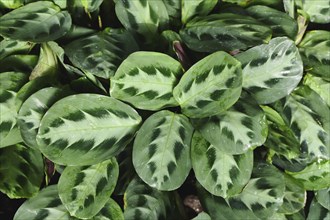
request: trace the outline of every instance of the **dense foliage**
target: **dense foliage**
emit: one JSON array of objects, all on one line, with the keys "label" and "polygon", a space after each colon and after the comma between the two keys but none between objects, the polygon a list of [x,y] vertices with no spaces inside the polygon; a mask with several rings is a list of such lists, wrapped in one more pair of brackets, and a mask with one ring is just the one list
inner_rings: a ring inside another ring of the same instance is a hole
[{"label": "dense foliage", "polygon": [[330,32],[326,29],[330,23],[330,0],[317,1],[309,0],[66,0],[41,1],[29,0],[0,0],[0,191],[10,199],[26,199],[15,213],[14,220],[79,219],[145,220],[150,219],[286,219],[330,219]]}]

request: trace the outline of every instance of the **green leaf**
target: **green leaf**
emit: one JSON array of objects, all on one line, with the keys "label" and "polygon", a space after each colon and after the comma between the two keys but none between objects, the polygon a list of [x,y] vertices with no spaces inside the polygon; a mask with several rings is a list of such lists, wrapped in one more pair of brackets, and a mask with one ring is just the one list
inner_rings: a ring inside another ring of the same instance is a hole
[{"label": "green leaf", "polygon": [[47,1],[40,1],[38,2],[31,3],[14,10],[0,17],[0,35],[16,40],[36,42],[44,42],[48,41],[55,40],[62,36],[67,32],[68,32],[71,26],[71,19],[70,15],[67,11],[63,11],[56,5],[51,2]]},{"label": "green leaf", "polygon": [[212,195],[205,191],[199,186],[198,189],[203,207],[205,208],[207,213],[211,216],[212,219],[231,219],[235,220],[246,219],[266,219],[274,214],[277,209],[281,206],[284,194],[284,189],[285,187],[283,175],[274,167],[268,164],[262,163],[256,163],[251,178],[241,193],[236,196],[226,199]]},{"label": "green leaf", "polygon": [[173,26],[173,27],[177,27],[180,28],[181,26],[181,16],[182,0],[162,0],[167,10],[167,11],[169,18],[169,24]]},{"label": "green leaf", "polygon": [[328,210],[330,211],[330,186],[329,188],[317,191],[316,193],[315,191],[315,198],[316,198],[318,203]]},{"label": "green leaf", "polygon": [[190,49],[199,52],[213,52],[221,50],[227,51],[242,50],[258,45],[262,43],[266,43],[270,40],[272,32],[270,28],[253,18],[248,16],[228,13],[224,13],[220,14],[214,14],[204,17],[197,17],[188,22],[185,28],[180,31],[180,34],[183,40]]},{"label": "green leaf", "polygon": [[187,0],[182,0],[182,14],[181,12],[182,19],[182,23],[187,23],[192,17],[197,16],[204,16],[211,12],[213,8],[214,8],[218,1],[216,0],[193,0],[195,1]]},{"label": "green leaf", "polygon": [[66,96],[71,94],[72,92],[67,89],[58,88],[54,87],[48,87],[38,91],[32,95],[24,102],[19,111],[18,116],[17,122],[20,129],[20,132],[24,142],[31,148],[38,149],[38,146],[36,140],[37,133],[39,128],[41,119],[49,108],[57,101]]},{"label": "green leaf", "polygon": [[303,170],[299,172],[286,172],[301,183],[303,184],[305,190],[319,190],[323,189],[328,188],[330,187],[330,161],[328,160],[321,160],[310,164]]},{"label": "green leaf", "polygon": [[[252,5],[264,5],[272,7],[275,7],[279,5],[282,1],[280,0],[223,0],[221,1],[231,3],[238,4],[240,6],[244,7]],[[288,0],[283,1],[285,2]]]},{"label": "green leaf", "polygon": [[307,161],[306,157],[301,156],[293,158],[289,158],[283,155],[275,153],[272,157],[271,159],[273,164],[285,170],[293,172],[298,172],[306,168],[307,164],[308,161]]},{"label": "green leaf", "polygon": [[128,57],[119,67],[115,75],[111,80],[110,95],[115,98],[129,103],[133,105],[137,108],[149,110],[158,110],[166,107],[178,105],[172,94],[173,88],[177,83],[182,74],[182,68],[179,62],[167,55],[156,52],[135,52]]},{"label": "green leaf", "polygon": [[296,21],[288,15],[285,13],[266,6],[259,5],[255,5],[248,8],[247,11],[250,16],[267,25],[272,29],[273,33],[272,37],[275,37],[286,36],[293,40],[294,40],[298,32],[298,26]]},{"label": "green leaf", "polygon": [[307,74],[304,76],[304,80],[303,83],[308,86],[318,94],[329,107],[330,107],[330,92],[329,94],[330,88],[330,82],[326,81],[320,77],[314,76],[311,74]]},{"label": "green leaf", "polygon": [[134,39],[129,32],[121,29],[113,29],[107,28],[105,30],[89,36],[80,38],[76,40],[71,42],[64,47],[66,54],[71,62],[77,67],[81,69],[85,72],[89,73],[102,78],[108,79],[114,75],[118,67],[123,60],[131,53],[138,50],[138,46]]},{"label": "green leaf", "polygon": [[78,166],[91,165],[101,162],[114,156],[124,149],[133,137],[142,119],[133,108],[113,98],[95,94],[79,94],[66,97],[55,103],[46,113],[42,119],[37,137],[37,142],[42,153],[53,162],[63,165],[74,165]]},{"label": "green leaf", "polygon": [[124,219],[144,220],[165,219],[168,213],[167,208],[170,202],[169,195],[165,192],[158,191],[158,190],[147,185],[141,180],[138,177],[132,180],[127,189],[124,196]]},{"label": "green leaf", "polygon": [[0,72],[14,71],[17,72],[31,73],[38,60],[38,56],[34,55],[11,55],[0,60]]},{"label": "green leaf", "polygon": [[232,106],[238,99],[241,93],[242,85],[242,79],[241,66],[239,62],[228,54],[221,51],[212,54],[199,61],[194,65],[185,73],[176,87],[174,88],[173,93],[174,97],[180,105],[183,113],[192,118],[201,118],[219,114],[219,113],[223,112]]},{"label": "green leaf", "polygon": [[285,185],[285,190],[284,194],[283,203],[281,207],[279,208],[278,213],[286,214],[287,215],[289,214],[293,214],[304,208],[306,201],[307,195],[305,190],[304,189],[302,184],[294,179],[288,175],[284,175]]},{"label": "green leaf", "polygon": [[315,23],[321,23],[323,24],[330,23],[330,5],[328,1],[325,1],[321,0],[316,2],[312,0],[303,0],[302,3],[302,8],[309,16],[311,21]]},{"label": "green leaf", "polygon": [[68,212],[62,203],[60,199],[58,194],[57,185],[52,185],[43,189],[39,194],[32,198],[24,202],[17,211],[14,216],[14,220],[27,220],[25,219],[34,220],[52,220],[56,219],[67,220],[75,220],[76,218],[70,216]]},{"label": "green leaf", "polygon": [[9,39],[5,39],[0,42],[0,60],[2,60],[4,58],[9,56],[9,55],[22,53],[25,54],[29,52],[32,48],[34,45],[29,42],[23,42],[15,40]]},{"label": "green leaf", "polygon": [[330,109],[316,93],[308,87],[303,86],[298,88],[288,96],[276,105],[281,115],[296,137],[300,144],[300,152],[311,161],[314,161],[320,159],[330,159],[330,137],[329,133],[330,129],[329,113]]},{"label": "green leaf", "polygon": [[21,7],[24,3],[24,0],[4,0],[0,2],[0,8],[5,7],[3,8],[14,9]]},{"label": "green leaf", "polygon": [[200,213],[194,218],[191,220],[211,220],[211,218],[206,212],[202,212]]},{"label": "green leaf", "polygon": [[120,206],[112,199],[110,198],[105,205],[100,211],[100,212],[93,217],[92,220],[124,220],[124,216]]},{"label": "green leaf", "polygon": [[119,20],[126,29],[135,33],[137,33],[143,36],[147,44],[152,43],[157,39],[157,33],[167,28],[169,20],[169,16],[167,12],[166,7],[163,0],[140,0],[134,1],[118,0],[116,1],[115,10],[116,14]]},{"label": "green leaf", "polygon": [[222,151],[221,146],[216,146],[209,143],[202,137],[200,133],[196,131],[193,136],[191,147],[191,158],[194,172],[199,183],[209,192],[214,195],[223,197],[224,198],[230,197],[240,193],[249,180],[253,169],[253,151],[248,151],[244,154],[236,155],[232,155]]},{"label": "green leaf", "polygon": [[299,51],[303,60],[305,67],[308,71],[310,73],[323,78],[328,81],[330,81],[330,76],[328,73],[330,66],[330,58],[329,54],[330,46],[330,31],[320,30],[315,30],[307,32],[305,36],[299,45]]},{"label": "green leaf", "polygon": [[116,159],[113,158],[91,166],[84,166],[80,167],[74,166],[69,166],[65,168],[59,180],[58,185],[59,196],[64,205],[69,212],[71,216],[73,216],[84,219],[89,219],[96,215],[104,206],[106,204],[116,185],[119,173],[118,165]]},{"label": "green leaf", "polygon": [[42,155],[39,151],[27,148],[26,146],[19,144],[15,145],[0,149],[0,159],[1,163],[0,170],[0,191],[4,193],[9,197],[13,199],[16,198],[27,198],[35,196],[38,192],[40,187],[43,180],[43,171],[44,167]]},{"label": "green leaf", "polygon": [[144,182],[153,187],[159,190],[164,190],[169,191],[179,188],[183,183],[188,175],[191,168],[190,153],[190,145],[193,129],[188,119],[184,115],[176,114],[166,110],[155,113],[149,117],[140,128],[135,139],[133,149],[133,164],[137,173]]},{"label": "green leaf", "polygon": [[93,12],[99,9],[100,5],[102,4],[103,0],[80,0],[82,4],[83,5],[86,12]]},{"label": "green leaf", "polygon": [[306,220],[328,220],[330,217],[330,210],[328,210],[318,203],[316,199],[314,198],[309,208],[309,212],[307,217]]},{"label": "green leaf", "polygon": [[231,108],[224,112],[215,116],[209,117],[210,118],[196,119],[192,120],[194,127],[199,130],[204,138],[213,145],[217,147],[221,150],[229,154],[241,154],[263,144],[267,138],[268,128],[266,118],[264,113],[254,100],[246,93],[242,93],[241,98]]},{"label": "green leaf", "polygon": [[8,90],[16,92],[28,81],[28,75],[22,72],[17,72],[12,71],[8,72],[1,72],[0,75],[0,87],[1,91],[4,90]]},{"label": "green leaf", "polygon": [[291,92],[298,84],[302,78],[303,70],[303,65],[298,50],[293,41],[285,37],[279,37],[273,39],[267,44],[257,46],[237,55],[236,58],[242,63],[243,73],[243,88],[252,94],[259,104],[268,104],[280,99],[291,93]]}]

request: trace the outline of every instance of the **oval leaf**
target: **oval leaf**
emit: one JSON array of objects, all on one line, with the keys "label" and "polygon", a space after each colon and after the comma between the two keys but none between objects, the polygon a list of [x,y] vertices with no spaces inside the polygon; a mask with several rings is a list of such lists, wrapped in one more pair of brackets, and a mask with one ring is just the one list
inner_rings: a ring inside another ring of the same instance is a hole
[{"label": "oval leaf", "polygon": [[169,111],[160,111],[149,117],[144,123],[138,132],[134,142],[133,151],[133,164],[137,173],[143,181],[145,181],[147,184],[160,190],[173,190],[178,188],[181,186],[188,175],[191,168],[190,155],[190,142],[193,130],[188,118],[182,115],[173,113]]},{"label": "oval leaf", "polygon": [[204,16],[211,12],[213,8],[214,8],[218,1],[216,0],[193,0],[195,1],[187,0],[181,0],[182,8],[182,23],[185,23],[195,16]]},{"label": "oval leaf", "polygon": [[28,4],[12,11],[0,17],[0,35],[11,38],[16,40],[36,42],[43,42],[55,40],[67,33],[71,27],[71,18],[70,14],[66,11],[61,11],[60,7],[51,2],[47,1],[41,1]]},{"label": "oval leaf", "polygon": [[204,52],[213,52],[221,50],[227,51],[240,50],[244,50],[250,47],[258,45],[262,43],[267,43],[271,37],[272,32],[270,28],[251,17],[245,15],[241,15],[228,13],[223,13],[221,14],[214,14],[204,17],[198,17],[188,22],[185,28],[180,31],[180,35],[189,48],[195,51]]},{"label": "oval leaf", "polygon": [[330,211],[330,186],[329,188],[317,191],[316,193],[315,191],[315,197],[320,205],[321,205],[325,208]]},{"label": "oval leaf", "polygon": [[228,110],[218,115],[202,119],[196,119],[192,121],[195,128],[199,130],[204,138],[213,145],[217,147],[221,150],[229,154],[241,154],[247,151],[263,144],[267,138],[268,128],[266,118],[264,113],[254,100],[245,93],[244,93],[239,100]]},{"label": "oval leaf", "polygon": [[122,150],[130,141],[133,137],[136,130],[141,122],[141,118],[134,109],[123,103],[110,97],[93,94],[79,94],[64,98],[54,104],[47,112],[42,119],[37,137],[37,141],[39,148],[47,158],[56,163],[63,165],[90,165],[95,164],[110,158]]},{"label": "oval leaf", "polygon": [[184,74],[179,83],[174,89],[173,92],[174,97],[180,105],[184,114],[192,118],[201,118],[216,115],[226,110],[234,104],[238,99],[241,93],[242,85],[242,76],[240,63],[228,54],[220,51],[212,54],[199,61],[194,65]]},{"label": "oval leaf", "polygon": [[242,63],[243,73],[243,88],[250,92],[259,104],[268,104],[280,99],[291,93],[291,92],[298,84],[302,78],[303,70],[303,65],[298,50],[293,41],[285,37],[279,37],[271,40],[268,44],[257,46],[237,55],[236,58]]},{"label": "oval leaf", "polygon": [[200,133],[196,131],[193,136],[191,148],[191,154],[193,170],[199,183],[209,192],[214,195],[223,197],[224,198],[230,197],[240,193],[250,178],[253,166],[253,151],[249,151],[244,154],[236,155],[232,155],[222,151],[219,146],[215,146],[209,143],[202,137]]},{"label": "oval leaf", "polygon": [[65,168],[59,180],[58,185],[59,196],[64,205],[71,215],[83,219],[89,219],[96,215],[104,206],[107,202],[117,182],[119,171],[118,165],[116,159],[112,158],[101,163],[90,166],[76,167],[78,166],[70,166]]},{"label": "oval leaf", "polygon": [[110,198],[105,205],[100,211],[99,213],[92,218],[92,220],[124,220],[124,216],[121,208],[114,200]]},{"label": "oval leaf", "polygon": [[18,116],[17,122],[20,129],[20,132],[24,142],[31,148],[37,149],[38,147],[36,140],[37,133],[39,128],[41,119],[49,108],[53,104],[60,99],[70,94],[71,92],[59,88],[53,87],[49,87],[40,90],[32,95],[24,102],[19,111]]},{"label": "oval leaf", "polygon": [[173,88],[177,83],[182,74],[182,68],[179,62],[175,60],[168,55],[156,52],[135,52],[128,57],[119,67],[115,75],[111,80],[111,84],[110,95],[113,97],[130,103],[136,107],[141,109],[152,110],[158,110],[165,107],[172,106],[177,106],[177,103],[173,97],[172,92]]},{"label": "oval leaf", "polygon": [[64,47],[66,54],[71,62],[77,67],[90,74],[103,78],[108,79],[114,75],[120,63],[131,53],[138,50],[138,46],[134,39],[129,32],[121,29],[110,29],[108,28],[103,31],[86,37],[83,37],[71,42]]},{"label": "oval leaf", "polygon": [[44,165],[42,156],[40,152],[36,150],[27,148],[26,146],[19,144],[0,149],[0,159],[1,163],[0,170],[0,191],[6,194],[11,198],[27,198],[35,196],[38,192],[40,187],[43,180],[43,173]]}]

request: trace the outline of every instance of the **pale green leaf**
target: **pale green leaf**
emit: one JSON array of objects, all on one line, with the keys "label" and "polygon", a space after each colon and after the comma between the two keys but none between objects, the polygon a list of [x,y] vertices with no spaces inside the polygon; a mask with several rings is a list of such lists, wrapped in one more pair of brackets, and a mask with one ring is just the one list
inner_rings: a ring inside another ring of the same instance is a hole
[{"label": "pale green leaf", "polygon": [[211,12],[213,8],[214,8],[218,1],[216,0],[193,0],[195,1],[189,0],[182,0],[182,10],[181,14],[182,18],[181,17],[182,23],[185,23],[195,16],[204,16]]},{"label": "pale green leaf", "polygon": [[239,62],[228,54],[221,51],[212,54],[199,61],[194,65],[185,73],[176,87],[174,88],[173,93],[174,97],[180,105],[183,113],[192,118],[201,118],[216,115],[223,112],[232,106],[238,99],[241,93],[242,87],[242,79],[241,66]]},{"label": "pale green leaf", "polygon": [[229,154],[241,154],[263,144],[267,138],[268,128],[266,118],[264,113],[254,100],[246,93],[242,93],[240,99],[231,108],[224,112],[215,116],[209,117],[210,118],[196,119],[192,120],[194,127],[199,130],[204,138],[213,145],[217,147],[221,150]]},{"label": "pale green leaf", "polygon": [[174,87],[178,82],[183,72],[180,63],[169,56],[168,55],[156,52],[147,52],[139,51],[141,52],[136,52],[127,57],[119,67],[115,75],[111,80],[110,95],[115,98],[127,102],[140,109],[151,110],[157,110],[171,106],[177,106],[178,104],[174,98],[172,92]]},{"label": "pale green leaf", "polygon": [[291,93],[291,92],[298,84],[302,78],[303,70],[303,64],[300,57],[299,52],[293,41],[285,37],[280,37],[272,39],[268,44],[260,45],[250,49],[247,51],[239,54],[235,57],[242,63],[243,73],[243,88],[252,94],[259,104],[268,104],[280,99]]},{"label": "pale green leaf", "polygon": [[191,168],[190,153],[190,145],[193,129],[188,119],[184,115],[176,114],[166,110],[155,113],[149,117],[140,128],[135,139],[133,149],[133,163],[136,171],[140,178],[149,185],[159,190],[164,190],[169,191],[179,188],[183,183],[188,175]]},{"label": "pale green leaf", "polygon": [[311,21],[315,23],[321,23],[323,24],[330,23],[330,4],[328,0],[302,0],[302,8],[309,16]]},{"label": "pale green leaf", "polygon": [[330,95],[329,90],[330,92],[330,82],[329,82],[325,80],[320,77],[314,76],[311,74],[306,74],[304,78],[303,84],[308,86],[313,90],[324,100],[326,104],[330,107]]},{"label": "pale green leaf", "polygon": [[80,0],[82,4],[83,5],[86,12],[93,12],[99,9],[100,6],[103,2],[103,0]]},{"label": "pale green leaf", "polygon": [[26,1],[22,0],[3,0],[1,1],[0,2],[0,8],[16,9],[17,8],[21,7],[24,3]]},{"label": "pale green leaf", "polygon": [[329,210],[330,210],[330,186],[329,188],[321,190],[315,192],[315,197],[317,200],[317,202],[325,208]]},{"label": "pale green leaf", "polygon": [[19,144],[0,149],[0,159],[1,163],[0,170],[0,191],[6,194],[10,198],[27,198],[35,196],[38,192],[40,187],[43,180],[43,171],[44,167],[42,155],[39,151],[32,149],[20,144]]},{"label": "pale green leaf", "polygon": [[119,173],[118,165],[116,159],[113,158],[91,166],[69,166],[65,168],[59,180],[58,185],[59,196],[64,205],[71,215],[83,219],[89,219],[96,215],[104,206],[107,202],[116,185]]},{"label": "pale green leaf", "polygon": [[221,146],[216,146],[209,143],[202,137],[200,133],[196,131],[193,136],[191,147],[191,158],[194,172],[199,183],[211,194],[225,198],[239,194],[250,179],[253,166],[253,152],[249,151],[238,155],[232,155],[222,151]]},{"label": "pale green leaf", "polygon": [[11,38],[16,40],[36,42],[43,42],[48,41],[55,40],[62,36],[70,30],[71,24],[71,18],[70,14],[66,11],[62,11],[58,6],[51,2],[47,1],[40,1],[27,4],[4,15],[0,17],[0,35]]},{"label": "pale green leaf", "polygon": [[227,51],[240,50],[244,50],[257,45],[268,42],[270,40],[272,32],[270,28],[250,16],[227,13],[223,13],[219,14],[214,14],[204,17],[197,17],[193,19],[186,24],[185,28],[180,31],[180,34],[183,40],[190,49],[200,52],[213,52],[221,50]]},{"label": "pale green leaf", "polygon": [[63,165],[91,165],[101,162],[114,156],[124,149],[127,144],[131,141],[142,119],[133,108],[121,102],[110,97],[94,94],[79,94],[66,97],[55,103],[46,113],[42,119],[37,137],[37,142],[40,150],[45,156],[54,162]]},{"label": "pale green leaf", "polygon": [[112,199],[110,198],[105,205],[100,211],[99,213],[94,216],[91,220],[124,220],[124,216],[120,206]]}]

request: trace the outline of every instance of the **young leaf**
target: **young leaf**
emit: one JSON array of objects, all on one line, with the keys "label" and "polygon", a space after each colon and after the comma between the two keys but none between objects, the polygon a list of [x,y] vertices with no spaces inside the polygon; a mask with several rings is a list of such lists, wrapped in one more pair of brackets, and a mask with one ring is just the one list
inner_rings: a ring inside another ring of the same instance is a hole
[{"label": "young leaf", "polygon": [[54,87],[48,87],[38,91],[32,95],[24,102],[19,111],[17,121],[23,141],[31,148],[38,149],[38,146],[36,140],[37,133],[39,128],[41,119],[52,104],[64,97],[73,93],[67,89],[58,88]]},{"label": "young leaf", "polygon": [[276,168],[271,165],[263,163],[257,163],[254,167],[251,178],[241,193],[235,196],[226,199],[212,195],[202,189],[202,187],[198,186],[198,190],[201,200],[203,206],[212,219],[266,219],[274,214],[277,209],[281,206],[284,194],[284,189],[285,187],[283,175]]},{"label": "young leaf", "polygon": [[138,46],[134,39],[129,32],[121,29],[112,29],[108,28],[103,31],[86,37],[83,37],[71,42],[64,47],[65,53],[73,64],[84,71],[99,77],[103,78],[108,79],[114,75],[118,67],[122,61],[124,59],[131,53],[138,50]]},{"label": "young leaf", "polygon": [[43,42],[55,40],[67,33],[71,27],[71,18],[70,14],[66,11],[62,11],[58,6],[51,2],[47,1],[38,1],[40,2],[35,2],[25,5],[6,14],[0,17],[0,35],[16,40],[36,42],[38,43]]},{"label": "young leaf", "polygon": [[65,168],[59,180],[58,185],[59,196],[64,205],[71,215],[83,219],[89,219],[96,215],[104,206],[112,193],[117,182],[119,171],[117,162],[115,158],[113,158],[91,166],[84,166],[80,167],[76,166],[69,166]]},{"label": "young leaf", "polygon": [[43,180],[43,171],[44,167],[42,155],[39,151],[27,148],[26,146],[19,144],[0,149],[0,159],[1,163],[0,170],[0,191],[4,193],[9,197],[13,199],[16,198],[27,198],[35,196],[38,192],[40,187]]},{"label": "young leaf", "polygon": [[243,88],[252,94],[259,104],[268,104],[280,99],[291,93],[291,92],[298,84],[302,78],[303,70],[303,64],[300,57],[299,52],[293,41],[285,37],[279,37],[273,39],[267,44],[257,46],[237,55],[236,58],[242,63],[243,73]]},{"label": "young leaf", "polygon": [[80,0],[82,4],[84,7],[85,11],[91,13],[89,12],[93,12],[99,9],[100,6],[104,0],[96,0],[92,1],[88,0]]},{"label": "young leaf", "polygon": [[299,172],[286,172],[298,181],[303,184],[305,190],[319,190],[330,187],[330,161],[328,160],[321,160],[310,164],[303,170]]},{"label": "young leaf", "polygon": [[197,0],[193,1],[189,0],[182,0],[182,16],[182,23],[187,23],[192,17],[197,16],[204,16],[211,12],[213,8],[214,8],[218,1],[216,0]]},{"label": "young leaf", "polygon": [[[114,156],[124,149],[133,137],[142,119],[133,108],[123,103],[110,97],[93,94],[80,94],[66,97],[55,103],[46,113],[42,119],[37,137],[37,141],[39,148],[47,158],[56,163],[63,165],[74,165],[79,166],[96,164]],[[80,160],[76,160],[77,156]]]},{"label": "young leaf", "polygon": [[257,20],[266,24],[272,29],[273,33],[272,37],[277,37],[286,36],[293,40],[294,40],[298,32],[298,26],[296,21],[288,15],[285,13],[266,6],[259,5],[255,5],[248,8],[247,11],[249,15]]},{"label": "young leaf", "polygon": [[328,210],[330,211],[330,186],[329,188],[317,191],[316,193],[315,191],[315,197],[318,203]]},{"label": "young leaf", "polygon": [[141,52],[132,53],[119,67],[115,75],[111,80],[110,95],[115,98],[129,103],[133,105],[137,108],[148,110],[158,110],[170,106],[176,106],[178,105],[172,94],[173,88],[177,83],[179,78],[182,74],[182,68],[179,62],[165,54],[154,52]]},{"label": "young leaf", "polygon": [[318,201],[314,198],[309,208],[308,216],[307,216],[306,220],[317,220],[315,219],[322,220],[328,220],[330,217],[330,210],[329,210],[325,208],[317,202]]},{"label": "young leaf", "polygon": [[250,178],[253,166],[253,151],[248,151],[243,154],[237,155],[232,155],[222,151],[221,147],[210,144],[202,137],[200,133],[196,131],[193,136],[191,147],[191,154],[193,170],[199,183],[211,194],[225,198],[239,194]]},{"label": "young leaf", "polygon": [[181,186],[188,175],[191,168],[190,153],[190,142],[193,130],[193,129],[188,119],[183,115],[177,114],[164,110],[156,113],[149,117],[140,128],[135,139],[133,149],[133,163],[136,171],[140,178],[149,185],[159,190],[165,190],[167,191],[176,189]]},{"label": "young leaf", "polygon": [[266,43],[270,40],[272,33],[271,29],[253,18],[248,16],[228,13],[224,13],[220,14],[214,14],[204,17],[197,17],[188,22],[185,28],[180,31],[180,34],[183,40],[190,49],[200,52],[213,52],[221,50],[227,51],[242,50],[258,45],[262,43]]},{"label": "young leaf", "polygon": [[241,66],[239,62],[228,54],[221,51],[212,54],[199,61],[185,73],[176,87],[174,88],[173,93],[174,97],[180,105],[183,113],[192,118],[201,118],[216,115],[223,112],[232,106],[238,99],[241,93],[242,87],[242,79]]},{"label": "young leaf", "polygon": [[242,93],[240,99],[228,110],[218,115],[207,118],[192,120],[194,127],[199,130],[204,138],[213,145],[217,147],[221,150],[229,154],[241,154],[263,144],[267,138],[268,128],[266,118],[264,113],[255,101],[246,93]]},{"label": "young leaf", "polygon": [[299,51],[303,60],[305,68],[312,74],[319,76],[323,78],[328,81],[330,81],[330,74],[328,74],[330,67],[330,58],[329,54],[330,46],[330,31],[320,30],[308,31],[305,36],[299,45]]}]

